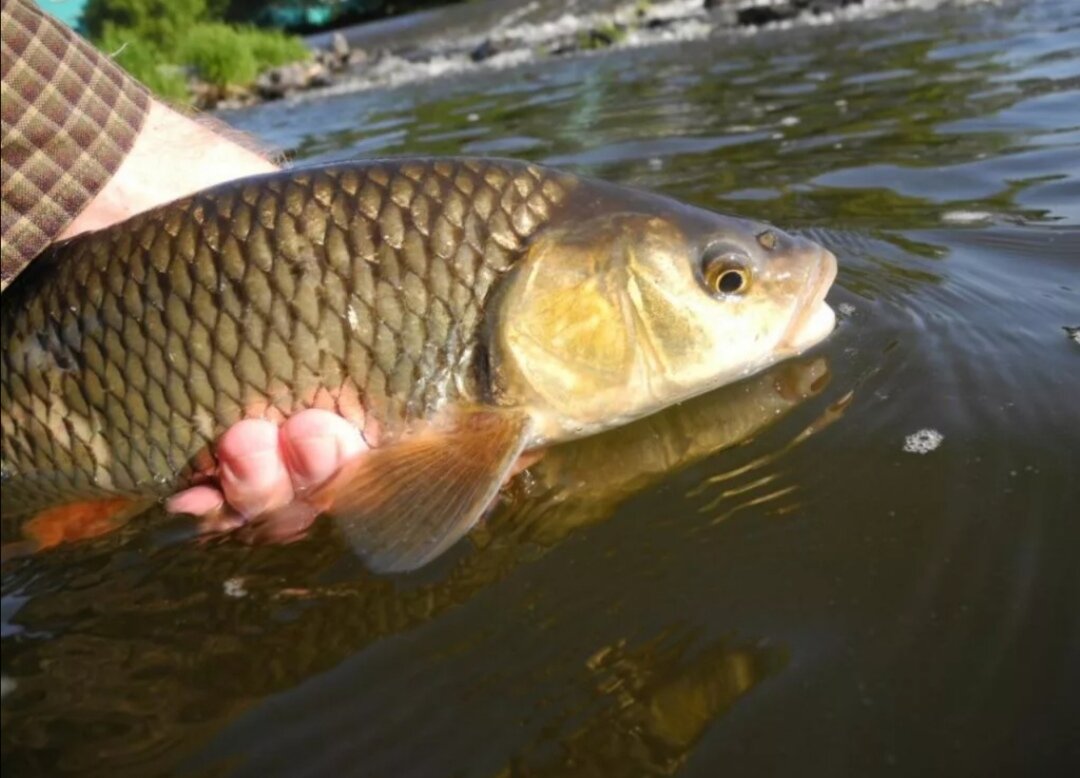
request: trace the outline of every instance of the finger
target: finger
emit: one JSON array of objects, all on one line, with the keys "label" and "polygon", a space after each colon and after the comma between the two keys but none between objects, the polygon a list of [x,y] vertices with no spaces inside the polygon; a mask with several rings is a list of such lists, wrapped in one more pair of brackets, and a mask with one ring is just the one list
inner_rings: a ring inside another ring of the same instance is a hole
[{"label": "finger", "polygon": [[280,443],[280,428],[267,420],[250,419],[235,423],[220,439],[217,450],[219,462],[219,479],[226,502],[239,514],[249,517],[283,506],[293,499],[294,494],[291,480],[283,458]]},{"label": "finger", "polygon": [[166,511],[170,513],[186,514],[194,516],[201,516],[219,511],[224,507],[225,499],[221,491],[214,487],[206,485],[200,485],[179,492],[166,500],[165,505]]},{"label": "finger", "polygon": [[281,443],[286,465],[290,473],[295,490],[300,491],[321,484],[336,472],[344,462],[358,455],[367,448],[360,430],[342,417],[329,411],[318,409],[311,409],[299,413],[286,420],[281,432]]}]

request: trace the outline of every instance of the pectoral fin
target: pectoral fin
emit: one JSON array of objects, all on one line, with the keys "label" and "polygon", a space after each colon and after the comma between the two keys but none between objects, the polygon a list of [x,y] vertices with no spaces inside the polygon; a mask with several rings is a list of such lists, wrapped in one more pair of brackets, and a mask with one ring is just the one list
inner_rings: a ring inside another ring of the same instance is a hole
[{"label": "pectoral fin", "polygon": [[366,454],[349,463],[311,496],[311,502],[335,519],[355,549],[373,571],[383,573],[411,571],[424,566],[454,544],[475,525],[500,488],[525,445],[529,420],[522,412],[488,409],[458,413],[449,425],[433,427]]}]

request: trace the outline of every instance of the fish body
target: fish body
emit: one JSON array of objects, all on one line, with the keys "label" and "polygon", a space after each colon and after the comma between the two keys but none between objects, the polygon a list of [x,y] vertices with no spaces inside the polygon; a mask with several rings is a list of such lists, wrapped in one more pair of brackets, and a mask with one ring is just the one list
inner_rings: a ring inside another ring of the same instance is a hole
[{"label": "fish body", "polygon": [[378,570],[412,569],[436,556],[472,526],[521,452],[616,426],[766,367],[817,342],[831,331],[834,319],[823,298],[837,270],[831,253],[765,225],[712,213],[663,197],[509,160],[441,158],[371,161],[292,170],[233,182],[186,198],[53,248],[34,262],[4,293],[0,319],[0,409],[4,516],[28,515],[50,505],[94,498],[162,496],[190,484],[212,465],[213,441],[234,422],[253,416],[280,420],[304,408],[326,407],[357,423],[374,449],[309,497],[313,505],[338,517],[357,549]]}]

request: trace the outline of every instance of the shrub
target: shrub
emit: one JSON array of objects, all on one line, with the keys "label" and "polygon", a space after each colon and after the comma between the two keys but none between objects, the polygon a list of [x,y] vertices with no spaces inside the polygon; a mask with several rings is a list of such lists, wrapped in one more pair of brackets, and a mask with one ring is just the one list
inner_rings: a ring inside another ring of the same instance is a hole
[{"label": "shrub", "polygon": [[99,48],[111,56],[117,63],[154,93],[167,100],[184,102],[189,99],[187,81],[183,68],[169,62],[163,57],[159,48],[151,42],[139,37],[130,30],[117,28],[110,25],[96,43]]},{"label": "shrub", "polygon": [[207,15],[207,0],[88,0],[83,13],[82,23],[91,39],[99,40],[106,34],[109,27],[131,31],[140,39],[165,49],[171,49],[190,26],[205,19]]},{"label": "shrub", "polygon": [[253,28],[242,28],[244,38],[248,41],[260,70],[270,67],[274,67],[310,58],[310,51],[301,39],[278,31]]},{"label": "shrub", "polygon": [[308,48],[298,39],[289,37],[279,32],[233,26],[220,23],[205,23],[193,26],[185,36],[178,52],[180,61],[192,68],[201,79],[219,87],[251,84],[262,70],[309,57]]},{"label": "shrub", "polygon": [[[231,25],[208,19],[207,0],[89,0],[83,23],[97,46],[158,95],[168,100],[185,101],[190,99],[186,75],[191,74],[219,88],[250,85],[262,70],[307,58],[310,52],[300,39],[279,32]],[[213,10],[220,12],[221,0],[213,0]]]},{"label": "shrub", "polygon": [[190,66],[201,79],[216,86],[241,85],[252,83],[258,74],[258,65],[250,45],[243,40],[240,32],[228,25],[216,23],[193,26],[178,48],[178,58],[184,64]]}]

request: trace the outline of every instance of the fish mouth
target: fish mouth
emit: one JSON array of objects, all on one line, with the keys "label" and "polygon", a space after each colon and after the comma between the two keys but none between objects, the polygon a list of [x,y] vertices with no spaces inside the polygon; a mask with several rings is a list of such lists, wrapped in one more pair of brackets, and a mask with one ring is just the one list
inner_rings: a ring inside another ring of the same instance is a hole
[{"label": "fish mouth", "polygon": [[814,274],[807,285],[805,293],[780,341],[780,348],[788,354],[798,354],[817,344],[830,334],[835,327],[836,317],[831,307],[825,302],[825,298],[837,275],[838,264],[834,254],[829,250],[819,247],[819,257]]}]

